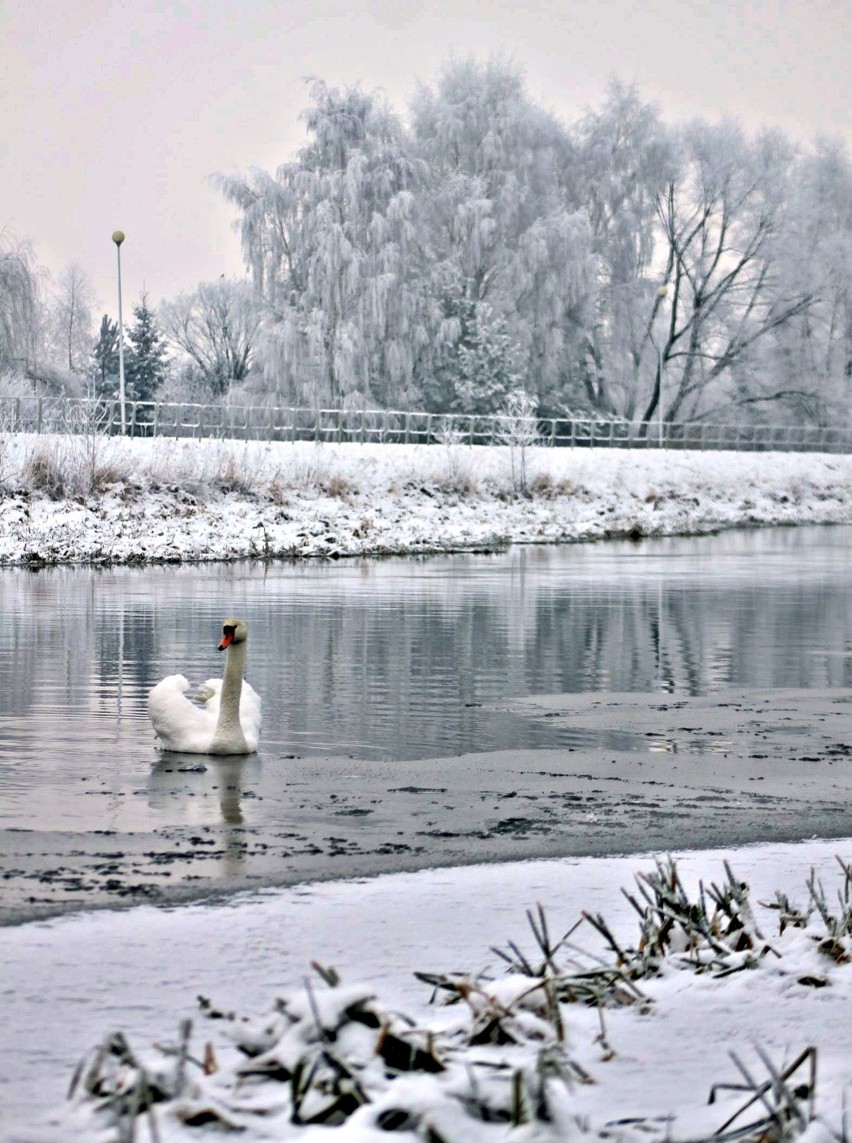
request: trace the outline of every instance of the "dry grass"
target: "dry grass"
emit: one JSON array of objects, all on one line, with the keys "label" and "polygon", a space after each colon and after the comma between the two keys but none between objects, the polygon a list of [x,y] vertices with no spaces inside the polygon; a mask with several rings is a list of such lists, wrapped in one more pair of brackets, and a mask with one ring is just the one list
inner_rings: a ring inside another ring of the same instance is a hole
[{"label": "dry grass", "polygon": [[445,492],[456,494],[462,497],[479,495],[480,489],[479,483],[472,473],[461,467],[448,472],[445,476],[437,478],[434,483],[435,487]]},{"label": "dry grass", "polygon": [[247,496],[252,494],[255,488],[252,474],[245,465],[239,463],[233,453],[227,452],[220,457],[218,468],[213,478],[212,485],[222,493],[235,493]]},{"label": "dry grass", "polygon": [[55,450],[46,445],[42,445],[34,450],[26,460],[21,475],[24,486],[29,490],[40,493],[53,500],[63,499],[69,494],[67,474]]},{"label": "dry grass", "polygon": [[567,478],[555,479],[550,472],[540,472],[529,481],[529,490],[532,496],[552,500],[559,498],[588,495],[588,490]]},{"label": "dry grass", "polygon": [[39,442],[25,459],[19,474],[19,481],[26,490],[44,495],[53,500],[80,498],[102,493],[109,488],[129,479],[130,466],[121,459],[115,442],[99,435],[83,436],[71,436],[48,439]]},{"label": "dry grass", "polygon": [[345,500],[349,499],[358,492],[357,486],[347,477],[339,473],[333,473],[329,475],[318,476],[316,483],[319,489],[329,497]]}]

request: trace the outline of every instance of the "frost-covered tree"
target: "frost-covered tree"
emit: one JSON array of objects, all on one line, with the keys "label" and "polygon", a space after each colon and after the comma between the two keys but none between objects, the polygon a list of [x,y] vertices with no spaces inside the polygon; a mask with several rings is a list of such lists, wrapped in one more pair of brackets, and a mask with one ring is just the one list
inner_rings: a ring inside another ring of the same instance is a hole
[{"label": "frost-covered tree", "polygon": [[590,227],[584,213],[558,209],[532,224],[522,238],[510,272],[510,279],[514,284],[514,304],[519,317],[517,336],[526,351],[526,388],[536,396],[542,412],[557,413],[563,409],[575,407],[579,390],[577,363],[580,358],[592,316],[595,260],[592,255]]},{"label": "frost-covered tree", "polygon": [[43,319],[40,286],[41,271],[36,262],[32,248],[28,243],[16,240],[5,231],[0,233],[0,368],[18,372],[35,372],[40,354],[43,331]]},{"label": "frost-covered tree", "polygon": [[519,351],[522,382],[542,399],[559,391],[565,380],[566,364],[576,352],[593,286],[591,235],[585,215],[566,206],[563,183],[571,146],[564,128],[528,98],[520,71],[497,58],[483,63],[468,59],[451,61],[442,69],[435,88],[419,87],[411,104],[411,115],[415,144],[430,167],[429,246],[433,256],[432,293],[441,300],[437,344],[445,361],[455,347],[465,348],[478,327],[478,307],[488,305],[489,321],[500,320]]},{"label": "frost-covered tree", "polygon": [[71,373],[84,373],[88,369],[92,340],[92,311],[94,303],[94,290],[85,272],[79,262],[73,261],[61,271],[54,286],[50,317],[54,349],[58,362]]},{"label": "frost-covered tree", "polygon": [[468,335],[458,345],[455,357],[454,398],[450,405],[453,410],[465,413],[494,413],[504,404],[509,394],[520,387],[523,354],[510,335],[505,318],[494,316],[488,303],[480,301],[464,323]]},{"label": "frost-covered tree", "polygon": [[304,115],[310,140],[294,161],[281,166],[273,177],[257,171],[246,179],[219,177],[222,192],[242,211],[242,248],[265,306],[258,351],[265,371],[280,397],[339,407],[348,394],[359,393],[365,402],[381,404],[416,399],[413,383],[419,354],[429,342],[416,268],[419,257],[416,190],[422,176],[422,165],[410,159],[402,124],[383,99],[354,87],[339,91],[315,80],[310,87],[312,101]]},{"label": "frost-covered tree", "polygon": [[824,422],[848,417],[852,392],[852,161],[841,142],[820,139],[811,153],[800,156],[794,178],[789,181],[789,207],[779,243],[779,283],[789,291],[803,291],[814,297],[811,305],[777,329],[763,356],[747,400],[757,415],[765,416],[771,404],[785,403],[792,417]]},{"label": "frost-covered tree", "polygon": [[149,304],[147,293],[143,291],[139,302],[133,311],[134,320],[128,331],[129,351],[125,353],[125,373],[126,393],[128,400],[145,401],[153,400],[166,377],[168,356],[164,335],[161,331],[154,312]]},{"label": "frost-covered tree", "polygon": [[632,420],[654,350],[647,333],[658,286],[656,207],[658,196],[678,173],[673,139],[654,105],[642,101],[636,88],[612,80],[602,105],[587,112],[574,127],[575,148],[569,197],[572,203],[586,212],[592,232],[593,249],[597,260],[597,288],[594,313],[587,326],[577,371],[582,390],[576,396],[600,414],[617,414]]},{"label": "frost-covered tree", "polygon": [[509,448],[513,490],[525,495],[528,490],[528,467],[527,450],[540,442],[537,418],[536,398],[521,387],[507,394],[496,419],[495,443]]},{"label": "frost-covered tree", "polygon": [[[602,103],[569,129],[531,100],[517,67],[500,60],[455,59],[412,96],[407,126],[378,95],[311,83],[306,145],[276,172],[218,179],[222,191],[239,210],[245,258],[252,271],[259,316],[252,386],[272,400],[344,407],[409,405],[441,411],[493,410],[519,387],[533,397],[539,415],[616,415],[646,426],[662,414],[668,422],[698,417],[824,417],[848,405],[850,373],[850,167],[843,148],[820,144],[812,154],[798,155],[778,133],[748,139],[736,125],[695,122],[674,131],[634,88],[613,81]],[[173,338],[191,358],[199,337],[186,308]]]},{"label": "frost-covered tree", "polygon": [[662,370],[656,369],[642,419],[645,424],[655,416],[661,396],[661,376],[665,376],[664,419],[670,421],[714,415],[736,403],[738,378],[761,341],[810,308],[815,298],[804,284],[778,281],[779,236],[787,222],[786,191],[792,169],[792,152],[779,135],[767,133],[751,143],[733,123],[710,125],[698,122],[685,129],[681,138],[685,161],[681,172],[656,198],[668,298],[656,297],[647,328],[650,341],[662,306],[663,312],[658,334]]},{"label": "frost-covered tree", "polygon": [[118,323],[110,319],[108,315],[104,314],[100,324],[98,339],[92,350],[92,361],[96,392],[99,396],[114,397],[118,395],[119,383],[119,330]]},{"label": "frost-covered tree", "polygon": [[188,364],[191,377],[199,390],[215,397],[226,395],[233,385],[245,381],[251,368],[260,315],[250,290],[240,282],[221,280],[217,282],[202,284],[194,291],[163,303],[159,315],[164,333],[171,343],[184,357]]}]

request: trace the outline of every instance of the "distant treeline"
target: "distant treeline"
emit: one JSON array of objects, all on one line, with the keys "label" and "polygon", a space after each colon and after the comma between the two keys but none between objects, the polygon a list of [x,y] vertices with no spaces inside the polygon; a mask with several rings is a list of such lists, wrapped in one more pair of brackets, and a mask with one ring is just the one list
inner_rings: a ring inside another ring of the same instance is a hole
[{"label": "distant treeline", "polygon": [[[275,172],[215,177],[218,187],[239,212],[243,247],[253,286],[221,281],[164,303],[153,315],[143,297],[135,315],[136,342],[128,346],[136,396],[215,398],[236,390],[273,404],[485,413],[501,409],[510,393],[526,390],[542,416],[595,415],[638,423],[695,420],[829,423],[846,418],[852,381],[852,163],[840,142],[823,140],[803,149],[773,129],[750,137],[734,122],[667,125],[635,89],[613,81],[602,103],[569,125],[533,102],[517,69],[503,61],[450,61],[432,86],[418,85],[403,117],[380,95],[311,82],[306,145]],[[105,394],[115,389],[118,333],[105,317],[94,361],[83,336],[85,306],[74,318],[74,279],[66,272],[52,324],[52,357]],[[0,274],[17,264],[17,307],[5,299],[0,317],[0,366],[25,360],[36,374],[35,303],[21,302],[27,249],[8,241],[0,258]],[[146,368],[145,340],[157,360]]]}]

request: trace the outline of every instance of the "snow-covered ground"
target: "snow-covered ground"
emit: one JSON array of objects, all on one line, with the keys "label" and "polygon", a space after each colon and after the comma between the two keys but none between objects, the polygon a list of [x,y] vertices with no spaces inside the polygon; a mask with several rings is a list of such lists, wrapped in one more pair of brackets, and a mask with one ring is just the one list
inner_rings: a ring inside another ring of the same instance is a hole
[{"label": "snow-covered ground", "polygon": [[[592,1081],[550,1085],[555,1121],[516,1128],[472,1119],[449,1091],[469,1083],[488,1089],[511,1078],[499,1065],[522,1056],[528,1068],[536,1054],[535,1013],[520,1018],[533,1043],[466,1049],[466,1065],[438,1076],[414,1072],[390,1082],[380,1069],[374,1099],[336,1130],[294,1126],[287,1113],[289,1084],[232,1082],[237,1059],[227,1022],[204,1020],[194,1002],[199,993],[238,1013],[269,1014],[274,998],[302,986],[313,959],[338,970],[345,985],[366,983],[366,993],[382,1011],[403,1012],[436,1031],[436,1044],[458,1042],[472,1022],[466,1006],[429,1007],[430,988],[413,977],[413,970],[503,976],[507,967],[491,949],[515,941],[530,959],[537,954],[524,911],[539,902],[546,909],[552,936],[557,940],[585,909],[605,916],[618,942],[637,945],[638,919],[619,889],[636,889],[634,874],[654,868],[651,858],[587,858],[446,869],[357,881],[306,885],[232,900],[229,904],[80,915],[0,930],[3,1018],[0,1036],[0,1106],[6,1105],[6,1141],[100,1138],[89,1110],[59,1107],[77,1058],[115,1028],[128,1033],[132,1047],[146,1057],[153,1042],[174,1041],[180,1018],[195,1018],[190,1054],[200,1058],[209,1039],[218,1068],[207,1080],[193,1064],[193,1080],[224,1100],[217,1106],[276,1105],[270,1093],[277,1089],[279,1113],[265,1116],[231,1113],[249,1126],[241,1138],[376,1142],[389,1136],[376,1125],[383,1110],[405,1107],[420,1117],[417,1132],[403,1131],[392,1138],[424,1140],[429,1124],[448,1143],[484,1139],[542,1140],[593,1137],[607,1124],[636,1117],[654,1124],[610,1127],[610,1139],[706,1138],[746,1102],[742,1092],[724,1092],[708,1107],[710,1085],[743,1081],[729,1053],[733,1049],[753,1076],[767,1078],[759,1049],[779,1068],[813,1045],[818,1051],[816,1113],[826,1130],[813,1124],[808,1139],[840,1137],[843,1101],[852,1095],[852,966],[818,952],[814,939],[819,924],[778,932],[778,913],[761,906],[782,889],[794,904],[807,904],[806,877],[815,866],[835,914],[842,877],[835,856],[852,859],[852,840],[681,853],[677,865],[687,890],[725,880],[724,859],[751,887],[750,904],[769,951],[755,967],[717,978],[668,963],[660,976],[636,981],[650,1004],[605,1009],[604,1039],[597,1010],[576,1004],[560,1005],[567,1030],[565,1053]],[[186,1127],[162,1104],[156,1119],[163,1142],[222,1137],[218,1127]],[[338,1037],[335,1052],[363,1057],[369,1074],[370,1038],[361,1026],[361,1041]],[[325,1018],[334,993],[315,975],[312,999]],[[586,949],[600,948],[588,926],[571,938]],[[735,1126],[766,1114],[758,1102]],[[790,1081],[796,1086],[808,1079],[805,1066]],[[510,982],[496,988],[504,1003]]]},{"label": "snow-covered ground", "polygon": [[429,446],[241,442],[210,440],[129,440],[95,437],[4,435],[0,442],[0,564],[209,560],[279,556],[300,557],[398,554],[499,547],[508,543],[572,542],[622,536],[689,534],[740,526],[852,521],[852,455],[539,449],[527,449],[523,483],[520,452],[503,447]]}]

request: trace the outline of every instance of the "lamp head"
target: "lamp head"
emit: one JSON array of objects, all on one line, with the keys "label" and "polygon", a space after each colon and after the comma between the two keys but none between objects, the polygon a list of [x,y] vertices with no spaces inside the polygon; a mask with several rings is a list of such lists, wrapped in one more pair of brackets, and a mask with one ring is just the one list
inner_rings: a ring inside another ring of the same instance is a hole
[{"label": "lamp head", "polygon": [[112,238],[113,241],[119,248],[125,239],[125,235],[124,232],[120,230],[113,231]]}]

